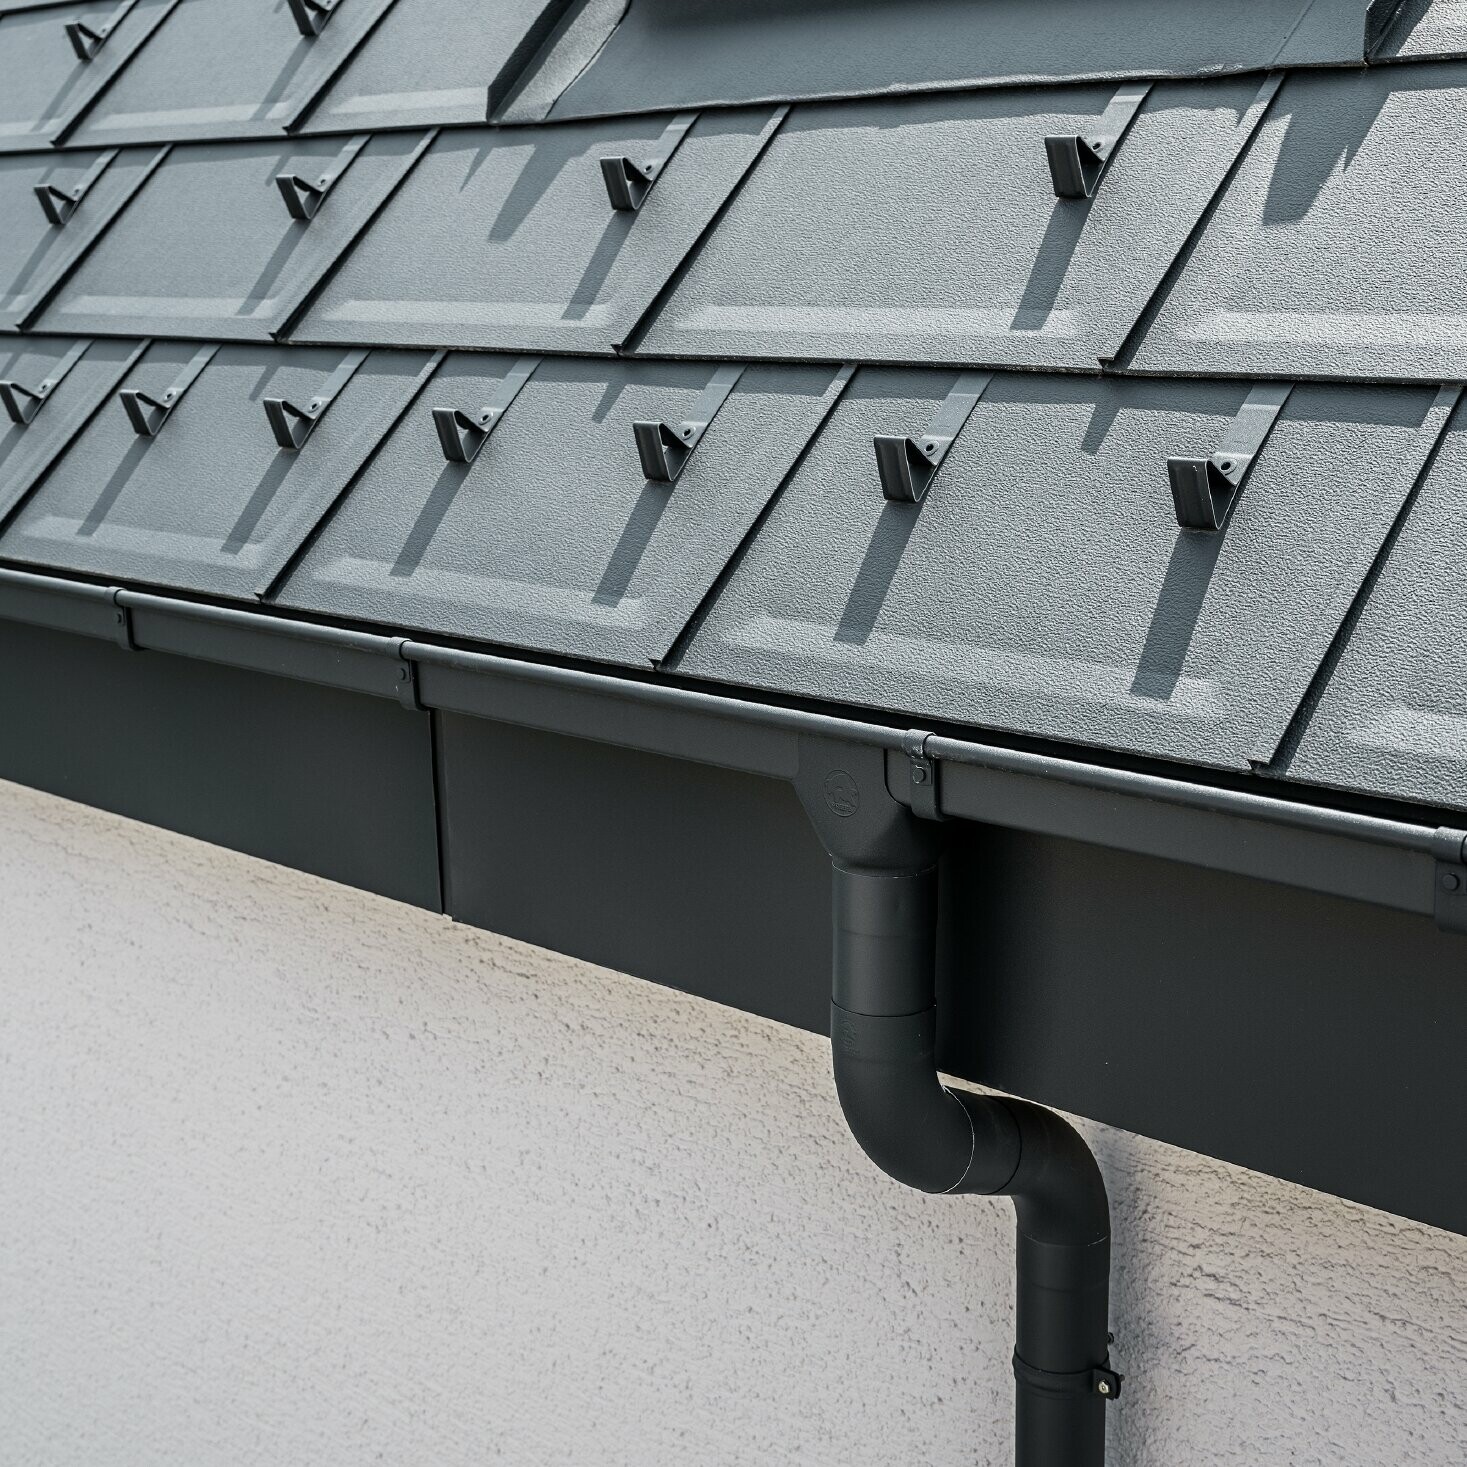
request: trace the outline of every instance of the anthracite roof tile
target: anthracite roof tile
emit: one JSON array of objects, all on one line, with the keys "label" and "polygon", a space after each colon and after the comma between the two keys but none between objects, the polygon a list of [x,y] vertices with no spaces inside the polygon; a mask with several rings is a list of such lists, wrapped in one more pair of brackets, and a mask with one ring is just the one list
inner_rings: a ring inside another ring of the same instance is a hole
[{"label": "anthracite roof tile", "polygon": [[1459,411],[1402,527],[1367,595],[1357,621],[1307,718],[1297,745],[1271,773],[1354,791],[1467,810],[1467,649],[1462,632],[1467,623],[1467,587],[1460,570],[1467,561],[1467,418]]},{"label": "anthracite roof tile", "polygon": [[[688,0],[344,0],[311,40],[281,0],[64,0],[39,6],[0,0],[0,384],[0,404],[23,418],[53,371],[62,379],[28,423],[0,416],[0,560],[593,662],[670,669],[683,678],[1467,809],[1450,575],[1467,426],[1440,435],[1467,361],[1457,241],[1467,165],[1456,141],[1467,59],[1456,0],[1227,0],[1181,7],[1170,0],[842,0]],[[1256,387],[1288,396],[1220,533],[1177,528],[1166,459],[1208,456]],[[923,434],[958,377],[984,388],[920,505],[883,499],[872,438]],[[1055,198],[1045,139],[1088,136],[1130,78],[1150,87],[1091,199]],[[665,422],[674,442],[696,403],[741,371],[675,483],[647,478],[632,424]],[[469,437],[508,372],[523,384],[471,463],[448,462],[433,412]],[[602,163],[640,165],[666,160],[639,209],[615,209]],[[77,61],[64,26],[74,18],[118,22],[93,61]],[[340,391],[298,448],[290,440],[333,381]],[[198,369],[155,435],[164,393]]]},{"label": "anthracite roof tile", "polygon": [[521,351],[558,350],[608,352],[623,342],[757,156],[779,121],[776,108],[703,114],[674,153],[638,211],[613,209],[602,173],[601,157],[651,157],[669,123],[666,117],[619,119],[541,128],[444,130],[372,229],[322,291],[293,337],[300,341],[437,345]]},{"label": "anthracite roof tile", "polygon": [[795,109],[639,344],[649,353],[876,359],[1092,369],[1119,349],[1264,111],[1277,80],[1233,79],[1153,86],[1091,199],[1057,198],[1046,159],[1045,136],[1090,133],[1115,88],[1022,89],[818,104]]},{"label": "anthracite roof tile", "polygon": [[756,366],[744,370],[674,483],[650,482],[642,472],[632,430],[635,420],[683,422],[717,370],[707,364],[602,362],[544,357],[469,465],[446,462],[433,426],[433,410],[479,412],[515,359],[462,354],[450,357],[284,585],[278,600],[283,606],[645,667],[662,659],[834,402],[843,378],[830,367]]},{"label": "anthracite roof tile", "polygon": [[[389,351],[370,354],[349,377],[298,451],[277,446],[265,407],[266,398],[286,399],[305,409],[340,369],[347,354],[337,350],[228,345],[218,348],[152,436],[138,432],[116,394],[97,412],[72,451],[31,496],[0,541],[0,558],[249,601],[267,588],[410,402],[430,354]],[[156,343],[126,375],[122,390],[143,391],[156,402],[179,381],[200,350],[194,343]]]},{"label": "anthracite roof tile", "polygon": [[1179,530],[1168,491],[1167,457],[1213,451],[1246,394],[1241,383],[1100,380],[1015,373],[994,376],[920,505],[886,502],[878,478],[872,436],[921,434],[954,381],[952,372],[863,367],[675,665],[686,675],[1240,770],[1271,757],[1442,426],[1433,390],[1296,386],[1256,462],[1224,535]]},{"label": "anthracite roof tile", "polygon": [[[137,0],[129,7],[120,6],[117,0],[91,0],[87,2],[7,14],[0,21],[0,152],[47,144],[79,119],[151,37],[178,0]],[[67,30],[78,26],[86,27],[74,44]],[[92,55],[84,61],[76,46]]]},{"label": "anthracite roof tile", "polygon": [[1140,371],[1191,374],[1226,373],[1431,381],[1467,377],[1467,285],[1457,245],[1467,221],[1467,150],[1460,145],[1461,119],[1467,105],[1467,62],[1290,75],[1257,131],[1232,181],[1147,325],[1130,364]]},{"label": "anthracite roof tile", "polygon": [[86,424],[99,405],[110,396],[140,354],[143,345],[135,341],[29,336],[0,339],[0,384],[11,384],[23,421],[14,421],[8,411],[0,417],[0,522],[12,512]]},{"label": "anthracite roof tile", "polygon": [[[41,318],[42,329],[83,333],[266,339],[298,308],[418,160],[425,133],[370,134],[354,158],[342,154],[350,138],[326,137],[177,145],[61,290]],[[337,177],[313,218],[292,218],[276,179],[298,175],[313,184],[326,175]]]},{"label": "anthracite roof tile", "polygon": [[310,111],[305,127],[308,131],[483,123],[492,97],[499,101],[570,7],[570,0],[497,0],[489,6],[482,0],[397,0],[393,8]]},{"label": "anthracite roof tile", "polygon": [[394,0],[342,0],[318,35],[304,36],[283,0],[183,0],[92,109],[75,134],[76,141],[97,144],[277,136],[296,121],[348,61]]},{"label": "anthracite roof tile", "polygon": [[624,21],[554,106],[552,117],[570,117],[762,101],[783,101],[966,86],[1259,71],[1278,66],[1361,63],[1365,52],[1368,0],[1216,0],[1184,7],[1171,0],[1050,0],[1039,6],[1031,0],[863,0],[834,7],[824,0],[632,0]]},{"label": "anthracite roof tile", "polygon": [[[59,286],[99,240],[115,217],[145,184],[167,152],[157,147],[0,155],[0,331],[15,330],[32,323]],[[65,221],[56,224],[43,207],[36,190],[59,190],[53,206]]]}]

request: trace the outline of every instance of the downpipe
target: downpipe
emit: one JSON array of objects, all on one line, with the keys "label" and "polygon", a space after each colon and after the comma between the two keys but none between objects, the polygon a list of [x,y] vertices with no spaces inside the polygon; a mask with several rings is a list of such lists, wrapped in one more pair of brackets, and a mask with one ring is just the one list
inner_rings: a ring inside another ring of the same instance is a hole
[{"label": "downpipe", "polygon": [[1016,1214],[1015,1467],[1104,1467],[1106,1406],[1120,1391],[1121,1378],[1110,1368],[1108,1323],[1110,1240],[1108,1201],[1099,1168],[1080,1134],[1052,1111],[1023,1101],[947,1088],[938,1077],[935,1049],[939,826],[917,818],[891,798],[868,760],[860,773],[833,765],[829,749],[810,749],[795,785],[833,859],[833,967],[831,1028],[835,1082],[842,1109],[855,1139],[877,1167],[905,1185],[934,1194],[970,1193],[1011,1198]]}]

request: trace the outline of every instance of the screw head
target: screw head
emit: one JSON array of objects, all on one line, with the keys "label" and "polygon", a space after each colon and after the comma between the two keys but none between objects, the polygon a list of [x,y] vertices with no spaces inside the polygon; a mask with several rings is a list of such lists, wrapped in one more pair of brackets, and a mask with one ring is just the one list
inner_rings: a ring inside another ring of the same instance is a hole
[{"label": "screw head", "polygon": [[1109,1396],[1111,1392],[1111,1388],[1108,1381],[1103,1380],[1098,1383],[1097,1388],[1099,1394],[1103,1396]]},{"label": "screw head", "polygon": [[923,766],[915,764],[912,768],[912,779],[915,784],[926,784],[928,775],[927,769]]},{"label": "screw head", "polygon": [[1444,890],[1451,892],[1457,891],[1461,886],[1461,879],[1456,873],[1450,872],[1445,872],[1441,878],[1441,885]]}]

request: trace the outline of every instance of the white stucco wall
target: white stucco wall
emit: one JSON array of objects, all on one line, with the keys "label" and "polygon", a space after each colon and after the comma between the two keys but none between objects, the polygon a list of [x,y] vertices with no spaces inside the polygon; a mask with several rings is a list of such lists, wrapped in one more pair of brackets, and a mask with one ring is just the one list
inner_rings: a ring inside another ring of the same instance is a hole
[{"label": "white stucco wall", "polygon": [[[0,1458],[6,1467],[308,1467],[607,1464],[778,1467],[1004,1464],[1009,1458],[1010,1220],[1006,1203],[914,1196],[877,1174],[854,1149],[831,1096],[825,1046],[813,1037],[186,840],[0,784]],[[1086,1125],[1112,1189],[1118,1243],[1114,1321],[1127,1394],[1110,1416],[1116,1467],[1459,1466],[1467,1459],[1467,1241],[1113,1131]]]}]

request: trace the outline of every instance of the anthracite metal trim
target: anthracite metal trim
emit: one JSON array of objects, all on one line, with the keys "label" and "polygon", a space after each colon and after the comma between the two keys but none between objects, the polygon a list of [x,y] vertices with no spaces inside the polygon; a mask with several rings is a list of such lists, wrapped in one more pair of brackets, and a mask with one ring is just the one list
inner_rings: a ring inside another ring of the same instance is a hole
[{"label": "anthracite metal trim", "polygon": [[0,570],[0,617],[398,700],[410,708],[435,708],[789,781],[797,777],[801,739],[817,738],[884,752],[891,795],[920,814],[948,816],[1080,840],[1436,917],[1450,931],[1467,929],[1467,830],[1419,824],[1050,755],[1005,748],[697,690],[344,629],[296,619],[11,570]]}]

